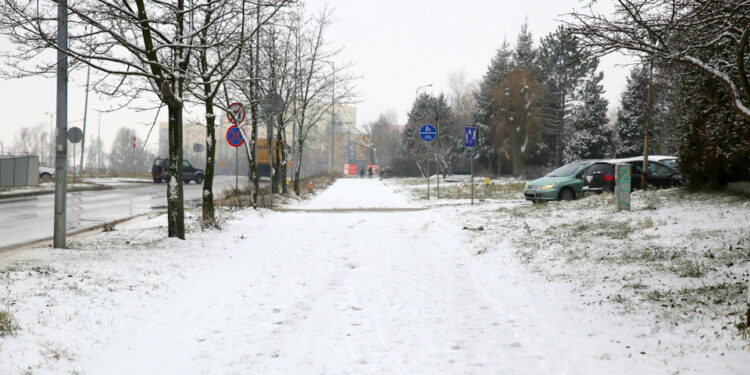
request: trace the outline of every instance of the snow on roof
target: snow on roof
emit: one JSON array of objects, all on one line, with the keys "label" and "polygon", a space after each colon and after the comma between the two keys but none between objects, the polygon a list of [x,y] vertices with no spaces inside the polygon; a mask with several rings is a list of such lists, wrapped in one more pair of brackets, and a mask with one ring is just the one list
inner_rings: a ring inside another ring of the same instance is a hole
[{"label": "snow on roof", "polygon": [[[623,163],[635,161],[643,160],[643,156],[637,156],[635,157],[624,158],[614,159],[609,159],[603,160],[604,162],[615,163],[613,164],[619,163]],[[655,155],[649,155],[648,159],[651,161],[662,161],[664,160],[679,159],[675,156]]]}]

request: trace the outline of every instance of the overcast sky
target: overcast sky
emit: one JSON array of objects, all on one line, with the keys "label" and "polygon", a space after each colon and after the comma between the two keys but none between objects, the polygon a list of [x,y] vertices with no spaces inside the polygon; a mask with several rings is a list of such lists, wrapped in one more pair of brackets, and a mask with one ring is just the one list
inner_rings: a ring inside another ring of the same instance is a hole
[{"label": "overcast sky", "polygon": [[[577,0],[537,0],[515,1],[483,0],[444,1],[438,0],[305,0],[310,10],[319,9],[327,3],[334,8],[336,21],[327,36],[334,46],[345,47],[337,63],[353,62],[352,73],[362,77],[357,83],[357,89],[362,95],[358,105],[358,125],[375,120],[381,112],[394,110],[402,123],[414,99],[416,87],[428,84],[434,85],[426,92],[447,92],[447,77],[450,72],[464,71],[471,80],[481,79],[504,36],[512,43],[526,18],[536,41],[556,28],[564,15],[582,4]],[[3,110],[3,121],[0,139],[7,149],[19,127],[50,123],[49,113],[55,110],[55,78],[26,78],[0,81],[0,100]],[[134,127],[144,139],[155,114],[121,110],[114,113],[106,113],[101,116],[101,130],[108,148],[117,129],[122,126]],[[611,107],[617,103],[625,82],[631,59],[623,56],[604,57],[600,66],[605,75],[604,85]],[[71,77],[69,111],[70,126],[81,126],[83,116],[85,75],[77,73]],[[92,95],[90,99],[89,130],[97,131],[99,115],[94,109],[107,109],[111,105]],[[6,40],[0,40],[0,49],[13,48]],[[203,113],[192,113],[193,118],[200,119]],[[159,144],[154,135],[148,144]],[[166,114],[162,112],[160,121],[166,121]]]}]

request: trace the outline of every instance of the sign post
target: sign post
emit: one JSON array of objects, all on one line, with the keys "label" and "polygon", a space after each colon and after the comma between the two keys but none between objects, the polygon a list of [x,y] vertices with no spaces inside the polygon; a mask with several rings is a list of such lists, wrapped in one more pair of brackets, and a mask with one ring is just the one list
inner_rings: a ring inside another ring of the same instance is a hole
[{"label": "sign post", "polygon": [[474,200],[474,158],[475,150],[477,146],[477,128],[472,126],[467,126],[464,128],[465,132],[465,138],[464,147],[471,149],[470,154],[471,183],[471,203],[473,206]]},{"label": "sign post", "polygon": [[[430,124],[424,124],[420,129],[419,134],[422,140],[428,143],[434,140],[437,136],[437,131],[436,127]],[[429,158],[427,158],[427,200],[431,199],[430,198],[430,165]]]},{"label": "sign post", "polygon": [[245,143],[244,136],[243,138],[242,133],[237,125],[232,125],[234,126],[229,127],[226,134],[226,138],[230,146],[235,147],[236,153],[235,168],[236,166],[235,181],[235,191],[238,192],[239,168],[238,158],[239,148],[241,146]]},{"label": "sign post", "polygon": [[[77,127],[73,127],[67,130],[67,140],[73,143],[73,161],[72,159],[73,165],[73,182],[75,182],[76,174],[75,162],[76,160],[76,149],[75,144],[81,142],[83,138],[83,133],[81,129]],[[79,170],[80,168],[83,166],[79,166]]]},{"label": "sign post", "polygon": [[616,183],[615,194],[615,199],[616,211],[620,211],[625,210],[630,211],[631,206],[630,202],[631,182],[631,165],[624,163],[622,164],[617,164],[615,168]]}]

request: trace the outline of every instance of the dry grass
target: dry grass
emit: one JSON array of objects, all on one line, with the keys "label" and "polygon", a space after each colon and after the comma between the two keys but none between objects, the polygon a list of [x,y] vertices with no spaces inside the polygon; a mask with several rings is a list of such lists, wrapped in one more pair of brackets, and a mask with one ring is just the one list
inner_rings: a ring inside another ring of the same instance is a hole
[{"label": "dry grass", "polygon": [[[239,189],[231,188],[226,189],[221,193],[222,198],[215,199],[215,205],[218,207],[226,207],[232,209],[236,209],[252,207],[252,198],[253,186],[248,186]],[[308,183],[312,182],[314,186],[312,194],[316,194],[328,187],[330,183],[330,176],[316,176],[300,180],[300,196],[303,197],[312,193],[308,189]],[[258,207],[265,208],[272,208],[282,199],[277,199],[278,195],[272,195],[270,191],[270,186],[259,188],[258,195]],[[288,187],[289,195],[294,194],[293,189],[293,184]]]},{"label": "dry grass", "polygon": [[0,337],[8,335],[13,335],[18,328],[17,324],[14,318],[10,311],[4,310],[6,311],[0,311]]}]

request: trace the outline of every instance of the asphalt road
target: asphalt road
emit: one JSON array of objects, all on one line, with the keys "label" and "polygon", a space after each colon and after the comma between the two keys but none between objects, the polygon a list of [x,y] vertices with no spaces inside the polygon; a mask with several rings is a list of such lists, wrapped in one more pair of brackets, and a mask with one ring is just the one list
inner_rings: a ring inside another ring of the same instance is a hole
[{"label": "asphalt road", "polygon": [[[112,190],[90,191],[68,193],[67,206],[67,229],[69,233],[118,220],[149,213],[164,211],[166,207],[166,184],[142,183],[135,183],[124,185],[118,185]],[[28,242],[47,239],[53,237],[54,211],[54,193],[37,196],[0,199],[0,249],[8,248]],[[200,203],[203,187],[194,183],[184,185],[184,197],[186,204]],[[218,195],[235,184],[235,176],[218,176],[214,181],[214,194]],[[240,184],[248,184],[247,178],[239,178]]]}]

